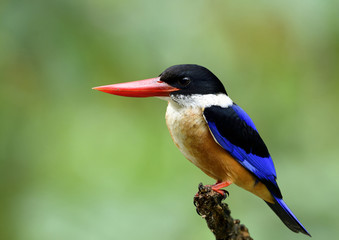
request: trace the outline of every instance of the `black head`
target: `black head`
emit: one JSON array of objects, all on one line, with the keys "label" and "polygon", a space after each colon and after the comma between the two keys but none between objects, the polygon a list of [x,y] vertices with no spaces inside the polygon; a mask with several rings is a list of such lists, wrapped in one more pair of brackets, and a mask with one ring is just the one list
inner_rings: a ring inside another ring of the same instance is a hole
[{"label": "black head", "polygon": [[173,94],[189,95],[194,94],[214,94],[223,93],[227,95],[226,91],[223,85],[219,79],[210,71],[206,68],[198,65],[192,64],[185,64],[181,65],[175,65],[168,68],[160,74],[160,80],[180,90],[170,93]]}]

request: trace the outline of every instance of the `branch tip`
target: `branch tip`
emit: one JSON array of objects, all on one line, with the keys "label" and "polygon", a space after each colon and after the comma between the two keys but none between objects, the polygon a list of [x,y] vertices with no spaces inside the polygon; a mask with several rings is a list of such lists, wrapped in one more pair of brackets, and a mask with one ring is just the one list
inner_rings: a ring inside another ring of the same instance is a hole
[{"label": "branch tip", "polygon": [[224,196],[212,190],[210,185],[204,186],[201,182],[198,187],[198,192],[194,198],[194,205],[198,214],[206,220],[207,225],[212,232],[215,236],[217,240],[253,240],[250,236],[248,230],[246,226],[240,223],[238,219],[234,220],[231,216],[231,212],[227,204],[221,201],[227,198],[225,197],[230,195],[226,190]]}]

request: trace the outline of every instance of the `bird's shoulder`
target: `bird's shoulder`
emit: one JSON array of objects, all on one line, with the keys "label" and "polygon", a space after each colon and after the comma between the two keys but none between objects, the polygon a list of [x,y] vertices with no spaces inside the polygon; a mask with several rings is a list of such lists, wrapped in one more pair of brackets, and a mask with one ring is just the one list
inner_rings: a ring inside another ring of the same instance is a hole
[{"label": "bird's shoulder", "polygon": [[223,107],[215,105],[205,108],[203,113],[205,118],[208,123],[213,125],[217,129],[220,134],[233,144],[237,146],[242,148],[247,153],[252,153],[258,156],[263,157],[268,157],[269,153],[267,148],[264,142],[260,136],[252,120],[245,111],[235,104],[228,107]]}]

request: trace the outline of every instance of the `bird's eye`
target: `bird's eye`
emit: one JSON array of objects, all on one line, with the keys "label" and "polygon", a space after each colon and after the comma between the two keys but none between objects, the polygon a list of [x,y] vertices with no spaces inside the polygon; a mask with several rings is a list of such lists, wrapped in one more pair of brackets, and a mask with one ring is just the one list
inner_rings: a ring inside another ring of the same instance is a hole
[{"label": "bird's eye", "polygon": [[190,78],[186,77],[178,79],[178,83],[182,86],[184,87],[188,85],[191,81]]}]

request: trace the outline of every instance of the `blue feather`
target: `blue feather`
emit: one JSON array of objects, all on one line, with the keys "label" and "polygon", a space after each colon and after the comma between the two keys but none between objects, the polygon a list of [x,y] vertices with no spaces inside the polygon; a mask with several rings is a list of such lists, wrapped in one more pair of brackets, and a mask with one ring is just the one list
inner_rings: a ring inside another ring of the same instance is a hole
[{"label": "blue feather", "polygon": [[247,113],[239,106],[237,104],[233,104],[231,107],[238,115],[240,119],[245,121],[247,125],[248,125],[253,128],[253,129],[257,131],[256,127],[255,127],[254,123]]},{"label": "blue feather", "polygon": [[262,182],[263,182],[271,193],[275,201],[275,203],[266,202],[270,207],[278,216],[288,228],[295,232],[301,232],[307,235],[311,236],[295,216],[282,199],[282,195],[276,182],[276,173],[272,159],[253,122],[246,112],[237,105],[235,104],[227,108],[223,108],[218,106],[212,106],[204,110],[204,115],[208,125],[216,141],[235,158],[238,162],[255,176]]},{"label": "blue feather", "polygon": [[[254,174],[257,178],[266,184],[270,191],[275,193],[277,196],[281,196],[281,194],[275,179],[276,179],[276,173],[272,159],[269,154],[265,157],[259,156],[250,152],[247,152],[242,148],[232,143],[224,136],[228,134],[220,131],[216,123],[218,121],[212,117],[211,118],[211,114],[205,114],[206,120],[211,131],[214,137],[219,144],[226,150],[243,166],[249,171]],[[236,105],[232,105],[231,109],[232,108],[236,114],[239,120],[237,121],[243,121],[251,128],[257,133],[257,131],[253,122],[246,112]],[[225,118],[225,124],[229,124],[228,123]]]},{"label": "blue feather", "polygon": [[288,207],[281,197],[279,198],[273,195],[275,202],[274,204],[266,202],[286,226],[291,230],[295,232],[301,232],[309,236],[311,236],[310,234],[300,222]]}]

